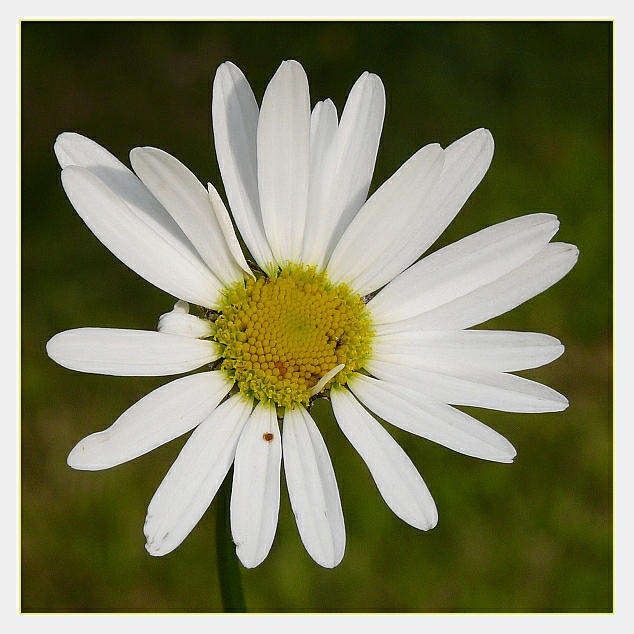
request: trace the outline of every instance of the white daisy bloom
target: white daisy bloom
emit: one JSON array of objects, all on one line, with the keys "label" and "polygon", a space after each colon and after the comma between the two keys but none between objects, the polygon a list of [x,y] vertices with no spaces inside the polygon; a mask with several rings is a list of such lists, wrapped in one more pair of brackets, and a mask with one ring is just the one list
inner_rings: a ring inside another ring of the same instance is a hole
[{"label": "white daisy bloom", "polygon": [[[577,247],[550,241],[558,229],[557,217],[541,212],[497,224],[419,259],[449,224],[486,173],[493,155],[493,138],[487,129],[476,130],[443,149],[438,143],[423,147],[367,200],[385,112],[384,88],[378,76],[365,72],[353,86],[340,119],[330,99],[310,109],[308,79],[300,63],[285,60],[269,83],[260,108],[243,73],[230,62],[221,65],[214,79],[212,112],[216,149],[231,215],[256,265],[250,265],[241,251],[228,210],[211,183],[206,189],[184,165],[164,151],[147,147],[131,150],[132,172],[95,142],[72,132],[60,135],[54,148],[62,168],[62,184],[71,202],[93,233],[122,261],[148,281],[179,299],[173,311],[160,318],[157,332],[88,328],[60,332],[47,343],[48,355],[64,367],[85,372],[131,376],[174,375],[205,367],[156,389],[123,413],[111,427],[81,440],[67,460],[73,469],[106,470],[194,430],[149,504],[145,529],[149,554],[162,556],[176,548],[200,520],[232,465],[231,527],[239,558],[246,567],[258,566],[269,553],[277,526],[282,461],[296,523],[307,552],[322,566],[335,567],[346,549],[344,521],[335,474],[322,436],[309,411],[314,398],[329,396],[338,425],[366,463],[383,498],[395,514],[414,527],[427,531],[437,523],[437,510],[426,485],[410,459],[374,415],[391,424],[469,456],[510,463],[517,452],[499,433],[452,406],[467,405],[513,412],[554,412],[567,408],[567,399],[548,387],[510,373],[544,365],[562,355],[560,341],[543,334],[469,329],[526,301],[560,280],[578,260]],[[189,313],[189,303],[200,307],[199,316]]]}]

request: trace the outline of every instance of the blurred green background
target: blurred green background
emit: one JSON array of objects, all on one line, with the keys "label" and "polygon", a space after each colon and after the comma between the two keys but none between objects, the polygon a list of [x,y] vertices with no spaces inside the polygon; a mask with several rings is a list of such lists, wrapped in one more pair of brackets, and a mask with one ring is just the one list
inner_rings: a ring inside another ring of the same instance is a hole
[{"label": "blurred green background", "polygon": [[524,374],[548,384],[569,397],[570,409],[560,414],[524,415],[478,410],[474,414],[508,437],[519,452],[513,466],[475,460],[389,427],[424,476],[440,510],[438,527],[424,534],[397,519],[382,501],[365,466],[338,429],[323,402],[316,413],[336,468],[349,541],[343,564],[331,571],[316,566],[302,547],[284,490],[277,536],[270,555],[258,569],[242,571],[248,607],[255,612],[612,612],[612,22],[29,22],[21,23],[21,255],[22,259],[21,606],[23,612],[210,612],[222,610],[214,565],[214,504],[180,548],[162,559],[146,554],[142,530],[147,504],[185,439],[179,439],[137,460],[104,472],[75,472],[65,465],[68,452],[84,435],[108,427],[122,411],[165,380],[92,376],[65,370],[47,359],[44,343],[57,332],[82,325],[154,329],[159,315],[171,309],[175,300],[131,272],[103,247],[75,214],[62,189],[52,144],[59,133],[74,130],[98,141],[126,163],[129,149],[143,144],[159,147],[180,158],[201,180],[221,187],[210,122],[211,85],[217,65],[231,59],[247,74],[258,100],[282,59],[299,59],[310,77],[312,103],[331,96],[340,113],[351,85],[365,69],[380,74],[387,91],[387,112],[373,190],[424,144],[438,141],[444,146],[479,126],[492,130],[497,150],[486,178],[433,249],[494,223],[523,214],[543,211],[558,214],[562,226],[556,239],[580,246],[578,266],[556,287],[485,326],[545,332],[562,339],[567,353],[551,365]]}]

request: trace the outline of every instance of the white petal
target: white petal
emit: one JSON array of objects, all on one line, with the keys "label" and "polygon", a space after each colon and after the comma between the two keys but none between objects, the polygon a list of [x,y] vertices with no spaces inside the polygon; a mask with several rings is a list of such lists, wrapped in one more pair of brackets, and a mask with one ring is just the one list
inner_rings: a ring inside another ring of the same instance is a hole
[{"label": "white petal", "polygon": [[98,328],[80,328],[59,333],[49,340],[46,347],[48,355],[56,362],[66,368],[83,372],[121,376],[160,376],[183,373],[198,368],[219,358],[220,350],[216,343],[172,334],[138,330]]},{"label": "white petal", "polygon": [[376,334],[383,334],[415,330],[448,329],[465,329],[507,312],[549,288],[567,274],[577,261],[579,252],[575,246],[561,243],[549,243],[542,251],[519,267],[496,280],[425,313],[400,321],[376,326]]},{"label": "white petal", "polygon": [[230,252],[236,262],[248,276],[253,277],[253,273],[247,263],[243,252],[237,237],[228,211],[217,191],[210,182],[208,184],[208,194],[211,205]]},{"label": "white petal", "polygon": [[118,258],[138,274],[159,288],[181,299],[210,308],[216,307],[223,286],[198,256],[184,250],[172,240],[168,240],[135,212],[121,194],[113,190],[91,171],[71,164],[62,171],[62,183],[72,205],[98,239]]},{"label": "white petal", "polygon": [[359,78],[353,87],[345,105],[337,133],[335,151],[332,164],[334,171],[332,178],[331,197],[333,234],[326,255],[327,259],[352,220],[365,202],[373,175],[385,113],[385,91],[381,80],[377,75],[365,72]]},{"label": "white petal", "polygon": [[146,548],[151,555],[160,556],[167,554],[179,546],[196,525],[210,504],[233,462],[239,437],[252,409],[252,402],[238,395],[222,403],[195,429],[154,495],[149,505],[144,530],[147,539]]},{"label": "white petal", "polygon": [[375,323],[386,323],[405,319],[433,309],[499,278],[520,266],[539,253],[548,243],[559,227],[558,218],[549,214],[535,214],[512,219],[487,228],[439,250],[413,265],[387,285],[368,305]]},{"label": "white petal", "polygon": [[[317,178],[321,178],[321,197],[317,204],[313,204],[312,195],[309,204],[309,212],[321,219],[327,231],[314,233],[307,226],[305,243],[314,243],[311,252],[316,254],[307,262],[322,266],[329,258],[335,246],[354,217],[361,208],[366,199],[374,169],[385,112],[385,94],[382,82],[378,76],[366,72],[357,81],[351,91],[342,114],[341,120],[322,172]],[[311,181],[314,176],[311,164]]]},{"label": "white petal", "polygon": [[337,566],[342,560],[345,549],[345,526],[336,479],[326,445],[313,419],[302,406],[292,409],[287,409],[285,413],[282,440],[283,444],[284,466],[289,496],[302,541],[309,554],[320,565],[329,568]]},{"label": "white petal", "polygon": [[332,379],[340,372],[345,368],[345,364],[339,364],[330,370],[323,376],[319,379],[318,383],[313,386],[310,391],[310,396],[314,396],[320,393],[324,388],[328,382]]},{"label": "white petal", "polygon": [[198,266],[201,258],[174,220],[136,176],[136,175],[108,151],[93,141],[76,133],[67,132],[58,136],[54,148],[60,165],[64,169],[70,165],[86,168],[95,175],[126,204],[135,215],[187,258]]},{"label": "white petal", "polygon": [[238,444],[235,459],[230,509],[232,538],[236,546],[237,555],[245,567],[252,568],[260,564],[269,553],[276,531],[279,511],[280,493],[281,440],[275,407],[259,402],[244,428]]},{"label": "white petal", "polygon": [[442,173],[434,189],[426,202],[425,214],[427,218],[425,238],[421,244],[419,254],[424,253],[436,240],[455,217],[485,175],[490,165],[494,151],[494,140],[489,130],[481,128],[473,131],[448,146],[445,150],[445,161]]},{"label": "white petal", "polygon": [[181,300],[176,302],[173,310],[160,316],[157,330],[162,333],[168,334],[172,334],[194,338],[205,338],[210,337],[213,333],[212,323],[189,313],[189,305]]},{"label": "white petal", "polygon": [[177,300],[171,312],[176,313],[184,314],[188,314],[189,312],[189,304],[183,300]]},{"label": "white petal", "polygon": [[83,470],[98,470],[110,468],[138,457],[190,431],[212,412],[231,389],[232,383],[223,372],[204,372],[177,379],[151,392],[127,410],[106,430],[92,434],[80,441],[68,455],[68,464],[73,468]]},{"label": "white petal", "polygon": [[288,261],[298,262],[301,255],[308,199],[310,129],[310,110],[308,80],[302,66],[296,61],[284,61],[267,87],[263,98],[257,130],[257,159],[258,181],[262,217],[268,241],[278,264],[283,267]]},{"label": "white petal", "polygon": [[340,428],[367,465],[384,500],[396,515],[409,524],[421,530],[429,530],[436,525],[438,517],[436,506],[426,485],[411,460],[391,436],[357,401],[346,389],[332,389],[331,396],[333,409]]},{"label": "white petal", "polygon": [[159,149],[148,147],[134,148],[130,154],[130,160],[133,168],[141,180],[179,225],[205,262],[224,285],[230,285],[243,277],[241,270],[233,256],[225,239],[210,200],[208,192],[193,173],[176,158]]},{"label": "white petal", "polygon": [[[327,159],[336,137],[338,126],[338,117],[336,108],[330,98],[317,103],[311,113],[310,148],[311,192],[313,185],[319,185],[319,189],[314,190],[317,196],[325,196],[321,186],[324,182],[323,170],[326,169]],[[322,206],[317,204],[316,209]]]},{"label": "white petal", "polygon": [[311,116],[310,145],[310,171],[308,204],[302,257],[302,261],[310,265],[319,266],[322,262],[324,247],[328,243],[332,229],[328,206],[330,198],[330,177],[329,160],[333,152],[332,148],[338,127],[338,121],[336,107],[330,99],[316,103]]},{"label": "white petal", "polygon": [[461,453],[483,459],[507,463],[511,462],[517,453],[512,445],[502,436],[487,426],[468,415],[445,404],[400,385],[360,375],[356,375],[349,383],[350,388],[363,404],[380,417],[393,425]]},{"label": "white petal", "polygon": [[416,242],[420,234],[425,231],[425,215],[422,211],[426,200],[440,176],[444,161],[444,153],[438,143],[424,147],[413,156],[372,195],[352,221],[336,246],[328,265],[329,275],[334,284],[345,282],[361,295],[366,294],[385,284],[403,270],[403,266],[396,253],[407,253]]},{"label": "white petal", "polygon": [[269,274],[273,273],[273,256],[266,237],[261,214],[257,180],[257,159],[256,142],[259,111],[254,95],[243,73],[233,63],[227,62],[218,67],[213,86],[212,113],[214,136],[217,158],[230,208],[241,235],[252,256],[261,268]]},{"label": "white petal", "polygon": [[384,354],[381,360],[369,360],[365,367],[376,377],[411,388],[437,400],[455,405],[462,405],[522,413],[534,413],[562,411],[568,407],[567,399],[547,386],[515,375],[491,371],[454,361],[428,360],[424,361],[416,357]]},{"label": "white petal", "polygon": [[504,372],[516,371],[539,367],[551,362],[563,354],[564,347],[556,338],[543,334],[526,332],[474,330],[433,330],[431,331],[415,331],[376,336],[372,345],[372,355],[375,360],[387,360],[383,354],[401,355],[403,365],[408,365],[409,356],[432,361],[445,360],[458,361]]},{"label": "white petal", "polygon": [[[390,200],[381,201],[381,208],[374,213],[386,215],[388,220],[382,219],[380,224],[396,223],[385,236],[373,235],[374,240],[367,242],[366,230],[359,232],[356,219],[350,226],[333,253],[333,258],[342,256],[342,252],[354,251],[354,255],[371,252],[376,248],[375,243],[381,246],[379,263],[369,263],[367,269],[355,279],[353,287],[361,294],[369,293],[383,286],[411,264],[429,248],[455,216],[479,183],[489,167],[493,152],[493,139],[488,130],[479,129],[451,144],[443,153],[444,162],[440,176],[436,179],[433,189],[429,192],[427,182],[422,186],[413,178],[403,178],[388,191]],[[380,188],[365,205],[370,204]],[[403,217],[403,211],[400,207],[404,205],[406,212]],[[362,210],[357,217],[365,215]]]}]

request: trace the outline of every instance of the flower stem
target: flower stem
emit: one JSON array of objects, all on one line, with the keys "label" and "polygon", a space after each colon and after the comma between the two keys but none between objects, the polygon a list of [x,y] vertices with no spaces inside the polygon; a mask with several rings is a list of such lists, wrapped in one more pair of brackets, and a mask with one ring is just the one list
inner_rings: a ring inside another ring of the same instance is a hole
[{"label": "flower stem", "polygon": [[225,612],[247,612],[242,586],[239,563],[231,537],[230,524],[230,504],[231,470],[227,475],[216,496],[216,549],[218,574],[223,607]]}]

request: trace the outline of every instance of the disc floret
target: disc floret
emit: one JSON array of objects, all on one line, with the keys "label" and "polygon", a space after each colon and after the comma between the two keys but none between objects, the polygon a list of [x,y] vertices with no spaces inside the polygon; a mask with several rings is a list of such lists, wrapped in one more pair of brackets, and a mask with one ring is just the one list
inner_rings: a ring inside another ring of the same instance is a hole
[{"label": "disc floret", "polygon": [[[373,333],[371,321],[360,296],[354,293],[344,284],[332,285],[324,273],[317,273],[314,267],[290,266],[277,271],[277,276],[250,278],[226,290],[216,323],[215,340],[225,346],[221,368],[230,374],[241,392],[260,401],[269,401],[280,407],[307,406],[317,387],[326,392],[333,384],[344,385],[352,372],[360,369],[370,353]],[[320,387],[320,380],[339,366],[344,367]]]}]

